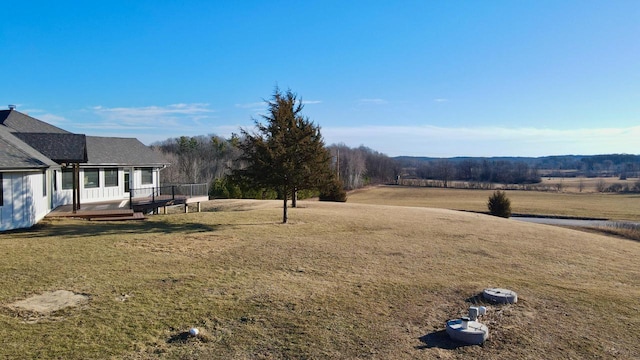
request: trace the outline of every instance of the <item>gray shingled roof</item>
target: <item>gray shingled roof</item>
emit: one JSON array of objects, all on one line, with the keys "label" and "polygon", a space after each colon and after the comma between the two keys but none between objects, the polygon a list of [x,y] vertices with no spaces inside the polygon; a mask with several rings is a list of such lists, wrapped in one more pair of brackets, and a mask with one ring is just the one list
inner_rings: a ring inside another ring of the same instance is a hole
[{"label": "gray shingled roof", "polygon": [[14,133],[14,135],[50,159],[58,163],[83,163],[87,162],[86,136],[82,134],[62,133]]},{"label": "gray shingled roof", "polygon": [[135,138],[120,138],[87,136],[80,134],[74,134],[14,110],[0,110],[0,168],[9,168],[30,163],[32,161],[53,166],[57,163],[77,162],[92,165],[156,166],[168,165],[165,159]]},{"label": "gray shingled roof", "polygon": [[106,137],[86,136],[87,143],[88,161],[88,165],[124,165],[137,166],[166,165],[168,164],[165,159],[135,138],[122,138]]},{"label": "gray shingled roof", "polygon": [[69,133],[69,132],[27,115],[15,110],[0,110],[0,124],[8,127],[10,132],[29,133]]},{"label": "gray shingled roof", "polygon": [[0,169],[22,169],[45,169],[51,166],[57,166],[57,164],[40,153],[9,132],[5,127],[0,126]]}]

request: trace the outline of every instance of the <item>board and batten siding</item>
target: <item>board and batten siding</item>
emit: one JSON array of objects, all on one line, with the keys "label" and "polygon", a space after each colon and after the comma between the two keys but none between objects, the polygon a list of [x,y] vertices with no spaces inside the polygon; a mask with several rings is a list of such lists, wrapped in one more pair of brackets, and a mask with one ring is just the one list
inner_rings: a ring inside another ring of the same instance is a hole
[{"label": "board and batten siding", "polygon": [[[118,174],[118,182],[117,186],[106,186],[105,175],[105,168],[94,168],[91,169],[98,169],[98,183],[96,187],[88,187],[86,181],[86,176],[85,171],[90,169],[80,169],[80,178],[81,200],[85,202],[107,201],[128,198],[128,194],[124,194],[124,174],[121,168],[117,168]],[[106,168],[107,169],[114,169],[112,168]]]},{"label": "board and batten siding", "polygon": [[[152,182],[143,184],[142,168],[125,168],[121,167],[117,169],[117,186],[106,186],[105,169],[116,169],[112,167],[106,168],[87,168],[90,169],[98,169],[99,173],[98,180],[99,178],[98,186],[92,187],[87,187],[85,179],[87,174],[84,172],[88,169],[80,168],[80,195],[81,203],[91,203],[104,201],[121,200],[125,200],[129,199],[129,193],[125,191],[125,171],[129,172],[131,177],[130,182],[130,189],[136,189],[135,196],[149,196],[159,184],[159,169],[155,168],[143,168],[152,170]],[[61,205],[71,204],[73,200],[73,193],[72,189],[62,189],[62,173],[58,172],[56,179],[57,190],[53,200],[54,208]]]},{"label": "board and batten siding", "polygon": [[[137,168],[133,169],[133,179],[131,188],[136,190],[134,196],[139,197],[146,196],[150,196],[155,188],[158,187],[159,181],[159,169],[155,168],[145,167],[143,168]],[[144,179],[143,172],[151,170],[151,182],[145,182]]]},{"label": "board and batten siding", "polygon": [[2,206],[0,206],[0,231],[22,228],[28,228],[34,225],[43,218],[50,211],[49,198],[51,188],[47,185],[46,180],[50,176],[48,172],[2,172]]},{"label": "board and batten siding", "polygon": [[[124,199],[128,199],[128,193],[125,193],[124,178],[124,172],[122,168],[106,168],[107,169],[117,169],[117,186],[105,186],[105,168],[92,168],[90,169],[98,169],[98,182],[96,187],[87,187],[85,184],[85,169],[80,169],[80,197],[81,203],[88,203],[115,200]],[[62,184],[62,172],[59,172],[55,179],[57,188],[56,194],[54,197],[54,207],[73,203],[73,189],[63,189]]]}]

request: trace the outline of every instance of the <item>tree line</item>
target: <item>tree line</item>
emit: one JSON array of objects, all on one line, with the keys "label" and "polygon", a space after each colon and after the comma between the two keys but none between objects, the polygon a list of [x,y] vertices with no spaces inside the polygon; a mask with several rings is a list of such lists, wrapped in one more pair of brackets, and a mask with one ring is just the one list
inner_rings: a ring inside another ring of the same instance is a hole
[{"label": "tree line", "polygon": [[[227,189],[229,182],[228,176],[236,169],[244,165],[240,144],[245,140],[244,136],[233,136],[228,139],[215,135],[202,135],[191,137],[183,136],[154,143],[151,147],[155,151],[159,152],[170,164],[162,173],[162,184],[201,183],[210,184],[210,191],[221,197],[242,197],[243,192],[239,184],[231,185],[232,190]],[[330,169],[341,182],[344,190],[352,190],[375,184],[393,183],[402,170],[398,162],[384,154],[363,146],[353,148],[343,144],[333,144],[326,147],[330,155]],[[261,193],[248,191],[246,198],[263,197]],[[277,192],[267,192],[263,198],[278,198]]]},{"label": "tree line", "polygon": [[537,183],[541,181],[538,169],[529,165],[524,162],[513,162],[505,160],[492,161],[488,160],[474,160],[468,159],[460,161],[456,163],[445,159],[441,159],[435,161],[423,162],[419,164],[414,168],[406,168],[405,176],[414,176],[421,179],[439,180],[444,188],[452,181],[464,181],[486,183],[521,184],[526,184]]},{"label": "tree line", "polygon": [[[402,167],[409,170],[414,169],[411,174],[415,176],[415,169],[419,167],[425,170],[421,165],[446,161],[456,167],[462,163],[467,163],[467,169],[469,163],[475,163],[474,167],[482,166],[489,167],[504,168],[508,171],[510,166],[513,171],[523,174],[525,164],[531,169],[537,170],[541,176],[562,177],[623,177],[636,178],[640,176],[640,155],[624,154],[604,154],[591,156],[577,155],[547,156],[541,157],[501,157],[483,158],[465,157],[443,158],[409,157],[399,157],[393,158],[399,161]],[[519,174],[513,174],[516,182],[521,181]],[[509,176],[496,182],[510,181]],[[485,172],[485,177],[489,172]],[[469,176],[461,176],[464,178]]]},{"label": "tree line", "polygon": [[347,190],[351,190],[360,188],[374,184],[385,184],[394,182],[402,169],[397,161],[383,154],[364,146],[355,148],[351,148],[344,144],[334,144],[328,147],[332,157],[332,168]]},{"label": "tree line", "polygon": [[166,185],[173,184],[196,183],[210,183],[215,179],[221,178],[227,175],[237,162],[241,154],[239,146],[240,140],[236,135],[228,139],[214,135],[201,135],[192,137],[182,136],[175,138],[171,138],[152,144],[151,148],[162,155],[170,165],[162,173],[162,183]]},{"label": "tree line", "polygon": [[[623,179],[640,177],[640,156],[621,154],[582,156],[569,155],[534,158],[431,158],[390,157],[364,146],[352,148],[344,144],[333,144],[325,147],[330,155],[329,166],[342,190],[352,190],[371,185],[396,183],[396,179],[423,179],[437,181],[442,187],[448,187],[451,181],[462,181],[480,184],[500,183],[505,184],[538,184],[542,176],[615,176]],[[251,187],[233,182],[229,177],[233,170],[246,165],[242,158],[243,150],[240,146],[246,138],[246,133],[226,139],[217,135],[183,136],[154,143],[151,148],[161,153],[171,165],[163,171],[162,180],[164,184],[194,183],[206,183],[210,185],[210,196],[221,198],[255,198],[274,199],[283,197],[276,190]],[[318,192],[303,191],[298,193],[299,197],[319,196]]]},{"label": "tree line", "polygon": [[399,183],[399,179],[419,179],[436,180],[440,186],[447,187],[453,180],[477,184],[534,184],[541,181],[541,172],[550,177],[556,171],[563,176],[574,174],[618,174],[620,178],[637,177],[640,172],[640,156],[621,154],[589,156],[558,156],[535,158],[418,158],[403,157],[393,158],[364,146],[352,148],[343,144],[325,145],[318,125],[302,115],[303,103],[291,90],[284,92],[276,89],[271,99],[267,101],[268,112],[255,121],[253,132],[242,129],[239,134],[226,139],[217,135],[183,136],[172,138],[153,144],[152,149],[162,154],[171,165],[162,172],[162,185],[189,183],[209,183],[209,195],[215,198],[255,198],[284,200],[284,222],[286,222],[286,206],[288,199],[292,199],[294,208],[297,198],[319,196],[321,200],[346,201],[346,191],[374,184]]}]

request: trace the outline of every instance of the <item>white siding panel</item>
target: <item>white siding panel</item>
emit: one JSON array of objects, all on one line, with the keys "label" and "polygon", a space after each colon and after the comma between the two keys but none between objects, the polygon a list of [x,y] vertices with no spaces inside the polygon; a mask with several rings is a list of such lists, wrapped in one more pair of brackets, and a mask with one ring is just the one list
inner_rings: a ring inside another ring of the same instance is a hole
[{"label": "white siding panel", "polygon": [[24,190],[31,191],[32,195],[32,204],[31,202],[32,210],[32,214],[34,218],[34,224],[38,221],[42,219],[48,213],[49,209],[47,196],[43,192],[43,186],[46,185],[42,182],[46,182],[46,177],[44,177],[42,173],[35,173],[28,176],[30,185],[30,189],[28,188]]},{"label": "white siding panel", "polygon": [[[100,169],[100,187],[94,188],[84,188],[83,176],[81,173],[80,196],[80,203],[91,203],[115,200],[128,199],[128,194],[125,194],[124,189],[124,175],[123,170],[121,167],[118,171],[118,186],[105,187],[104,174],[104,169]],[[54,197],[55,206],[70,204],[73,202],[73,194],[72,190],[58,190]]]},{"label": "white siding panel", "polygon": [[[3,188],[4,204],[0,212],[2,216],[0,220],[0,230],[7,230],[31,227],[46,214],[46,197],[42,196],[42,173],[3,173]],[[40,187],[34,189],[34,185]]]},{"label": "white siding panel", "polygon": [[121,191],[119,186],[115,186],[117,187],[106,187],[103,192],[104,196],[102,197],[109,199],[114,199],[121,198],[125,195]]},{"label": "white siding panel", "polygon": [[153,175],[157,170],[155,170],[152,172],[152,184],[142,184],[142,171],[138,168],[136,168],[133,173],[133,182],[132,189],[135,189],[134,196],[139,197],[151,196],[152,195],[157,184],[156,181],[156,176]]},{"label": "white siding panel", "polygon": [[10,201],[12,201],[12,214],[11,225],[14,228],[21,228],[30,226],[28,209],[32,203],[31,196],[27,192],[28,177],[21,174],[12,174],[11,179],[11,194]]},{"label": "white siding panel", "polygon": [[12,213],[11,188],[12,180],[10,174],[4,173],[2,181],[3,201],[3,206],[0,206],[0,230],[4,230],[11,229]]},{"label": "white siding panel", "polygon": [[81,184],[81,202],[84,201],[99,201],[103,198],[102,193],[102,189],[100,188],[93,188],[85,189],[83,188],[83,184]]},{"label": "white siding panel", "polygon": [[73,191],[71,190],[60,190],[60,187],[59,189],[54,195],[54,208],[62,205],[71,204],[73,203]]}]

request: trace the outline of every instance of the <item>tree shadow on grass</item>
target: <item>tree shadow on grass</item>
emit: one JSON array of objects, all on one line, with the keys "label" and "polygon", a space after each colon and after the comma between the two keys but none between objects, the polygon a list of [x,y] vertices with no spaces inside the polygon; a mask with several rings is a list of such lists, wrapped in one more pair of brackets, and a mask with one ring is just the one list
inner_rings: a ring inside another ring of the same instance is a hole
[{"label": "tree shadow on grass", "polygon": [[188,331],[185,331],[171,336],[167,341],[167,343],[171,344],[176,343],[186,343],[189,339],[191,337]]},{"label": "tree shadow on grass", "polygon": [[457,349],[461,347],[470,346],[467,344],[463,343],[452,340],[446,332],[445,330],[440,330],[424,335],[418,339],[424,344],[416,346],[416,349],[422,349],[437,348],[449,350],[453,350]]},{"label": "tree shadow on grass", "polygon": [[42,237],[65,237],[69,238],[78,237],[87,237],[111,235],[126,234],[158,234],[181,233],[185,234],[214,231],[221,228],[221,225],[210,225],[192,222],[178,223],[174,223],[163,221],[134,221],[112,222],[75,221],[66,223],[52,223],[44,222],[40,223],[29,229],[23,229],[6,232],[5,234],[15,237],[37,238]]}]

